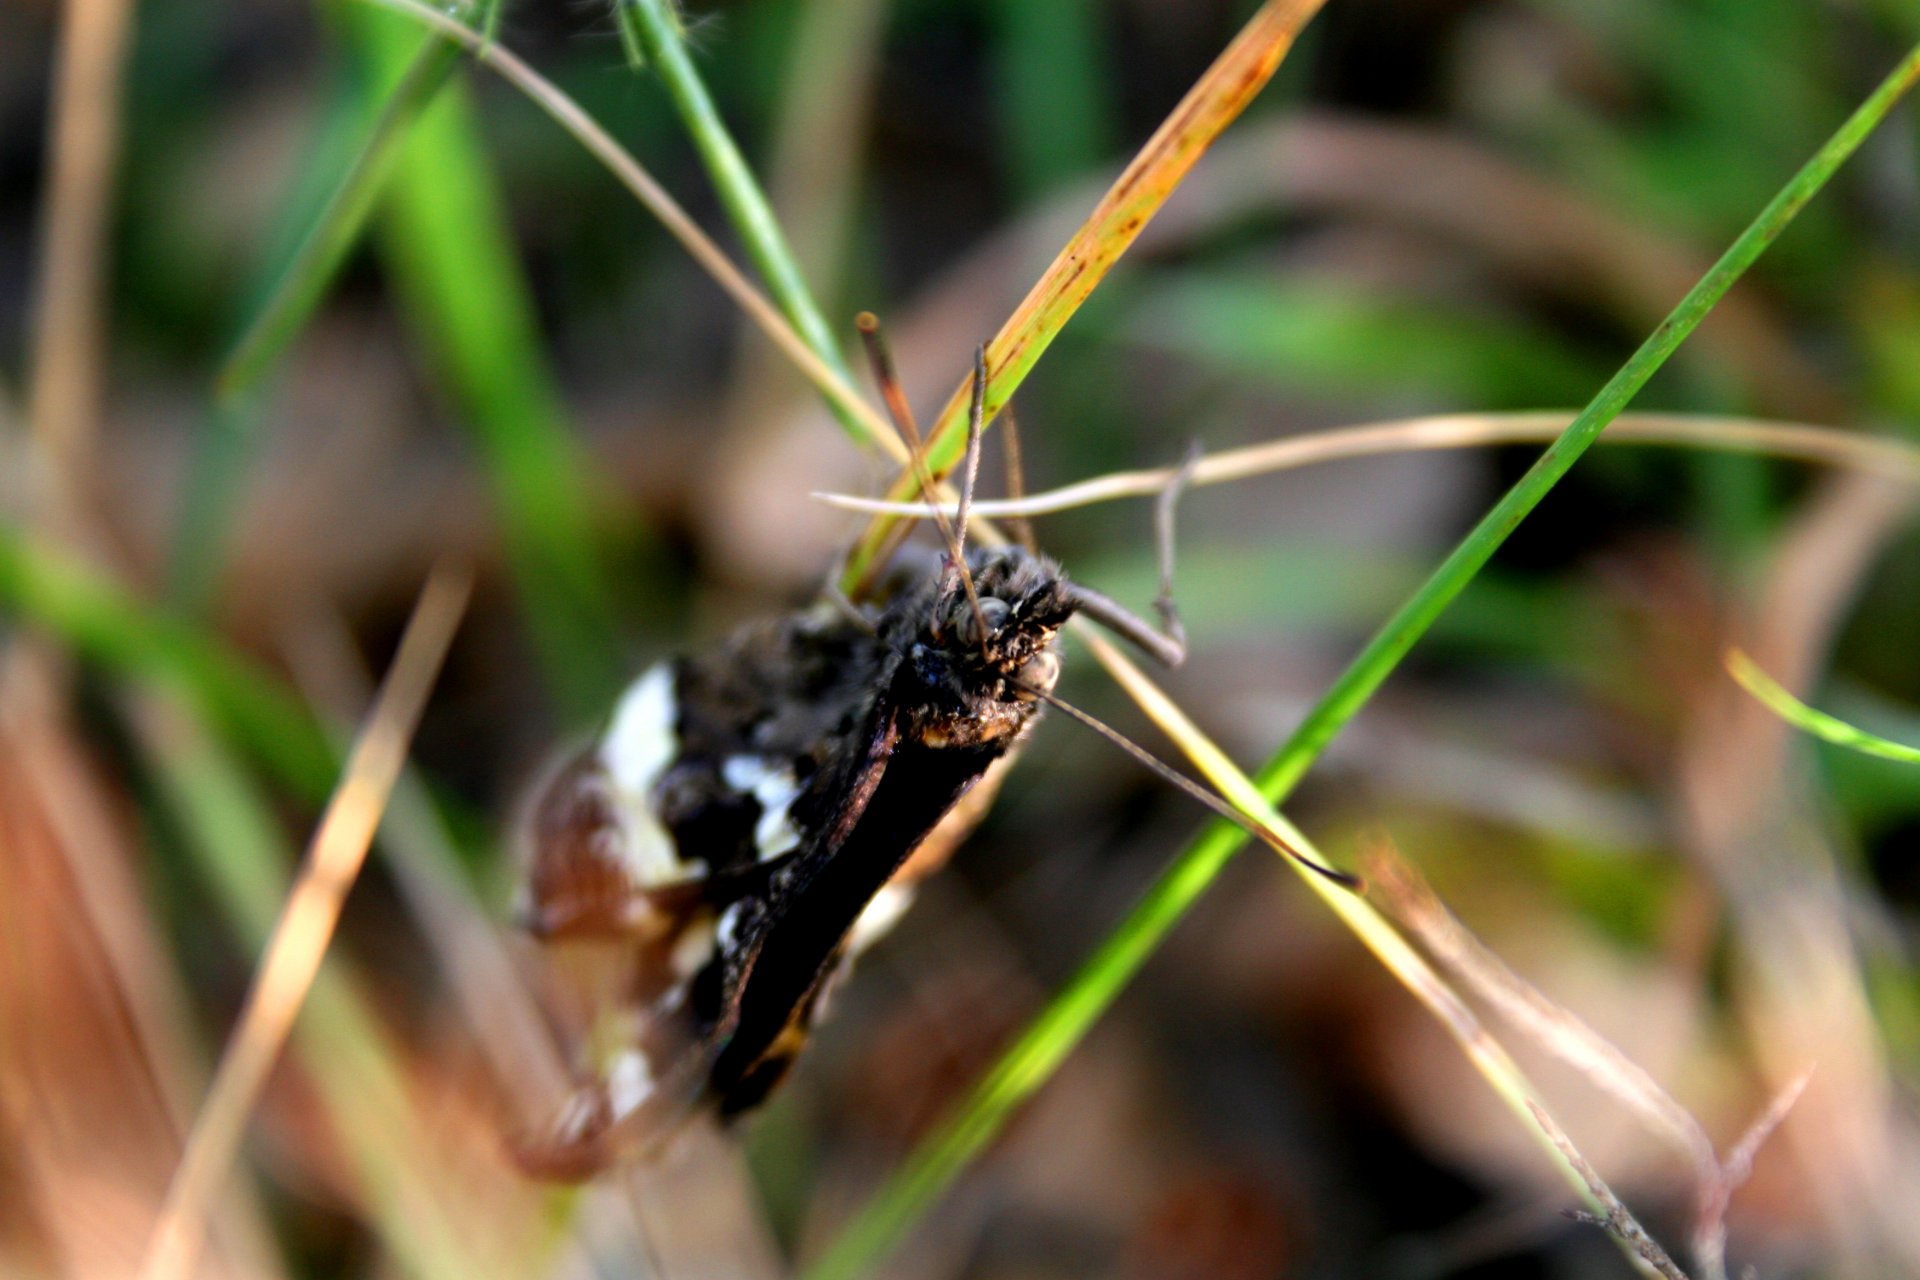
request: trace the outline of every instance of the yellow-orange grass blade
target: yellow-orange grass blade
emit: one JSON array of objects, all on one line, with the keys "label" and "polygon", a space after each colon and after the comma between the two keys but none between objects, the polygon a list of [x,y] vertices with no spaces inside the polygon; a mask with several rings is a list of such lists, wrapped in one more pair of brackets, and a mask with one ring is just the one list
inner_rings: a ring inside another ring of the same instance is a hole
[{"label": "yellow-orange grass blade", "polygon": [[[1258,94],[1323,0],[1268,0],[1196,83],[1137,154],[989,344],[986,353],[989,381],[986,414],[990,420],[1011,396],[1052,341],[1210,145]],[[964,447],[970,396],[969,383],[963,379],[934,423],[928,438],[927,462],[936,477],[944,476],[958,460]],[[855,594],[898,531],[898,519],[880,516],[871,523],[850,557],[842,585]],[[894,483],[890,496],[903,500],[918,492],[913,476],[903,476]]]},{"label": "yellow-orange grass blade", "polygon": [[346,896],[363,863],[429,693],[465,607],[471,581],[465,571],[436,570],[416,606],[391,669],[314,836],[306,858],[264,954],[253,985],[172,1180],[142,1268],[144,1280],[177,1280],[194,1272],[210,1203],[236,1154],[248,1118],[321,964]]},{"label": "yellow-orange grass blade", "polygon": [[[1453,987],[1366,898],[1312,872],[1296,859],[1282,858],[1390,972],[1442,1025],[1502,1102],[1528,1125],[1571,1186],[1585,1198],[1589,1187],[1569,1159],[1531,1124],[1532,1109],[1543,1104],[1538,1092],[1500,1041],[1487,1029]],[[1228,802],[1274,830],[1310,858],[1325,863],[1325,856],[1265,798],[1259,789],[1140,668],[1100,633],[1075,621],[1076,634],[1115,680]]]}]

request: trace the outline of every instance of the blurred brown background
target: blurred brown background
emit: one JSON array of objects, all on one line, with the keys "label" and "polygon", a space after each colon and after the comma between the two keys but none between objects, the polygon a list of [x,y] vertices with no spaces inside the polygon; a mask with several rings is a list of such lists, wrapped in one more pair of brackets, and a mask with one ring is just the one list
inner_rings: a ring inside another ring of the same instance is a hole
[{"label": "blurred brown background", "polygon": [[[61,18],[113,23],[114,0],[0,8],[0,700],[0,1267],[21,1275],[129,1275],[325,784],[216,669],[231,656],[334,716],[355,714],[433,561],[473,560],[481,586],[418,738],[415,819],[394,821],[352,896],[328,970],[265,1097],[222,1210],[209,1275],[772,1275],[815,1253],[1091,950],[1201,822],[1196,808],[1066,721],[1044,724],[984,828],[844,990],[789,1090],[744,1129],[744,1161],[722,1143],[561,1202],[513,1173],[500,1138],[551,1100],[552,1052],[518,986],[540,963],[505,927],[515,803],[644,662],[810,596],[858,523],[809,499],[816,488],[871,493],[886,481],[698,268],[586,154],[495,78],[463,65],[395,166],[366,233],[274,372],[236,406],[213,394],[220,362],[366,134],[407,33],[359,6],[160,0],[130,8],[124,58],[106,57],[102,181],[57,206],[49,137]],[[1920,569],[1907,490],[1778,460],[1603,444],[1551,496],[1317,768],[1288,813],[1338,858],[1387,835],[1489,947],[1648,1068],[1725,1148],[1808,1065],[1814,1081],[1732,1205],[1732,1258],[1770,1277],[1920,1275],[1913,1092],[1919,1067],[1920,771],[1791,738],[1720,669],[1730,641],[1827,709],[1888,736],[1920,742]],[[1018,397],[1031,487],[1354,422],[1581,405],[1920,32],[1906,5],[1832,0],[1336,0],[1048,354]],[[889,1276],[1607,1277],[1628,1266],[1600,1232],[1561,1219],[1570,1190],[1441,1030],[1269,856],[1240,858],[1054,1080],[891,1261]],[[695,60],[773,200],[831,325],[880,311],[916,407],[929,416],[1122,164],[1238,29],[1250,7],[1207,0],[750,0],[688,13]],[[1194,656],[1167,686],[1249,768],[1270,752],[1363,640],[1538,450],[1522,446],[1347,462],[1195,492],[1182,507],[1179,584]],[[1910,435],[1920,411],[1920,255],[1913,113],[1899,112],[1635,404]],[[499,37],[575,96],[732,249],[713,191],[659,85],[629,66],[605,6],[506,4]],[[1542,1053],[1538,1035],[1492,1018],[1605,1176],[1678,1253],[1693,1209],[1689,1167],[1621,1105]],[[1077,577],[1142,607],[1153,594],[1149,508],[1130,502],[1045,518],[1039,536]],[[1079,654],[1065,692],[1146,742],[1154,732]],[[53,208],[79,239],[80,272],[50,269]],[[49,286],[99,322],[63,328]]]}]

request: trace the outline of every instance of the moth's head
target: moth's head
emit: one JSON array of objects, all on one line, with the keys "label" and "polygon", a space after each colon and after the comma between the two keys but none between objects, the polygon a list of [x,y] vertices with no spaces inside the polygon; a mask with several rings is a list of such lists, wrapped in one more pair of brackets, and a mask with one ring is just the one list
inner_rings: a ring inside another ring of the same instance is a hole
[{"label": "moth's head", "polygon": [[893,638],[914,676],[927,688],[942,693],[951,710],[977,716],[987,715],[994,706],[1025,708],[1054,686],[1059,674],[1059,658],[1053,647],[1058,632],[1076,609],[1059,566],[1051,560],[1016,548],[979,548],[967,555],[974,592],[972,599],[957,583],[930,585],[892,613],[898,629]]}]

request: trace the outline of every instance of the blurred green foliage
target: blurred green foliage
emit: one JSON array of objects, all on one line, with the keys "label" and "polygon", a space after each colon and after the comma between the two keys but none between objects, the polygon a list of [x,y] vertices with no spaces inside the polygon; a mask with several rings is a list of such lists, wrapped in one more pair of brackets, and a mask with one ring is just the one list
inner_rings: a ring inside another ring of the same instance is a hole
[{"label": "blurred green foliage", "polygon": [[[285,421],[315,417],[292,367],[334,337],[399,351],[413,438],[478,488],[480,536],[449,519],[447,544],[496,562],[501,597],[454,696],[457,719],[422,744],[426,766],[466,803],[506,816],[527,773],[527,743],[602,715],[638,644],[771,604],[706,581],[723,554],[703,468],[770,422],[730,418],[745,339],[737,316],[603,175],[497,84],[422,46],[407,24],[355,4],[244,13],[216,0],[143,7],[131,65],[110,303],[116,434],[168,453],[190,477],[165,513],[171,590],[144,593],[41,543],[15,522],[0,530],[0,616],[58,634],[106,681],[179,699],[214,735],[178,757],[145,749],[162,859],[192,859],[239,950],[253,947],[293,847],[283,810],[310,811],[334,767],[315,715],[246,647],[272,644],[225,585],[276,528],[246,504]],[[1486,249],[1408,222],[1358,180],[1347,205],[1293,206],[1282,192],[1224,222],[1204,218],[1115,277],[1022,394],[1035,483],[1166,460],[1196,433],[1217,444],[1387,414],[1579,404],[1651,324],[1595,279],[1533,279]],[[1262,103],[1443,135],[1633,231],[1635,249],[1705,265],[1920,31],[1910,7],[1771,0],[1541,0],[1527,5],[1363,6],[1334,3]],[[908,313],[991,235],[1016,239],[1034,269],[1054,250],[1051,200],[1109,177],[1244,16],[1245,5],[1139,6],[907,0],[889,8],[869,81],[875,106],[857,139],[832,273],[811,280],[749,229],[731,238],[773,281],[812,342],[831,354],[855,305]],[[1614,728],[1607,783],[1658,788],[1649,742],[1671,732],[1674,694],[1631,628],[1659,611],[1607,577],[1612,560],[1655,543],[1711,583],[1751,583],[1806,498],[1803,468],[1743,458],[1635,454],[1585,462],[1442,619],[1408,675],[1461,702],[1514,684],[1593,706]],[[1920,413],[1920,275],[1911,108],[1778,243],[1738,294],[1749,329],[1721,328],[1648,389],[1653,402],[1915,434]],[[1370,538],[1381,514],[1357,500],[1306,536],[1274,517],[1266,481],[1192,498],[1179,592],[1202,650],[1352,649],[1518,465],[1509,452],[1458,493],[1389,496],[1421,517],[1384,544]],[[716,137],[687,134],[689,84],[700,84],[752,174],[774,168],[773,139],[813,85],[787,61],[818,11],[799,0],[756,0],[691,14],[690,82],[623,67],[611,13],[505,4],[499,30],[636,150],[711,227],[747,225],[708,179]],[[1828,822],[1904,942],[1869,956],[1873,1008],[1908,1080],[1920,1039],[1920,988],[1911,954],[1920,896],[1908,873],[1920,788],[1900,766],[1822,747],[1809,752]],[[1843,718],[1903,742],[1920,741],[1920,539],[1893,540],[1842,632],[1817,700]],[[1661,949],[1683,880],[1605,843],[1515,834],[1522,856],[1495,864],[1441,853],[1451,877],[1515,878],[1636,953]],[[397,1067],[354,973],[317,993],[310,1060],[336,1057],[321,1086],[352,1127],[365,1176],[389,1187],[378,1111],[349,1096],[367,1079],[390,1101]],[[1127,600],[1151,597],[1143,519],[1085,512],[1042,529],[1076,572]],[[390,582],[420,570],[416,546],[395,546],[365,576],[352,621],[372,653],[390,628]],[[393,1212],[376,1229],[411,1269],[459,1274],[449,1226]],[[226,403],[216,385],[229,344],[276,298],[288,309]],[[38,182],[11,182],[3,210],[8,269],[23,260]],[[818,1136],[789,1120],[766,1140],[789,1176]],[[275,580],[290,606],[360,582]],[[418,106],[380,119],[410,67]],[[318,234],[311,272],[285,282],[300,243]]]}]

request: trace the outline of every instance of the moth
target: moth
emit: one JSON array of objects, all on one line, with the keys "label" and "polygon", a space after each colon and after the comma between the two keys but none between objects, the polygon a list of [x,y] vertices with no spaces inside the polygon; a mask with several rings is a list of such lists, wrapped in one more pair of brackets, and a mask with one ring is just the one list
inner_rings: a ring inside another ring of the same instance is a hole
[{"label": "moth", "polygon": [[[532,1173],[583,1178],[631,1152],[644,1152],[700,1108],[735,1117],[762,1102],[790,1070],[837,975],[905,910],[914,881],[939,863],[977,817],[983,778],[1022,743],[1048,702],[1091,720],[1056,698],[1059,630],[1076,614],[1098,621],[1164,664],[1179,663],[1185,644],[1164,589],[1161,631],[1063,573],[1057,563],[1023,546],[965,549],[965,510],[977,461],[986,379],[984,352],[976,353],[967,466],[957,529],[944,525],[948,550],[935,567],[907,561],[875,602],[858,607],[840,598],[743,628],[710,651],[660,663],[623,694],[603,734],[548,781],[533,808],[523,923],[542,940],[607,939],[621,944],[612,1022],[598,1061],[551,1128],[518,1153]],[[918,449],[882,347],[869,340],[888,406]],[[1170,541],[1163,539],[1163,585],[1170,568]],[[1164,533],[1177,487],[1162,502]]]}]

